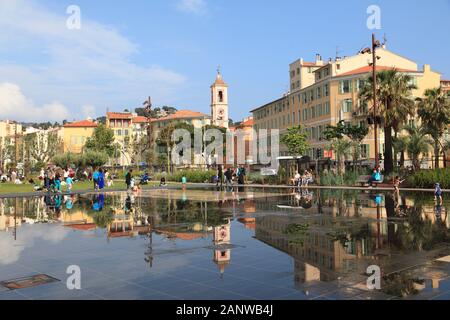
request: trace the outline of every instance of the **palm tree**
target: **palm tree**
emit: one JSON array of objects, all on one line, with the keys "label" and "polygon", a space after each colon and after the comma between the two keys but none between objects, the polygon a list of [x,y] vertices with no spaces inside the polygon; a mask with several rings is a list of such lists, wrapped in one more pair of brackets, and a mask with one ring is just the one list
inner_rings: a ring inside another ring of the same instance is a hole
[{"label": "palm tree", "polygon": [[418,98],[418,114],[422,121],[427,132],[429,133],[433,140],[434,154],[434,164],[435,168],[439,168],[439,157],[441,150],[441,146],[440,142],[450,122],[450,102],[447,98],[447,94],[440,88],[436,88],[434,89],[428,89],[425,91],[424,98]]},{"label": "palm tree", "polygon": [[404,167],[405,157],[405,153],[407,149],[408,141],[408,137],[406,136],[401,136],[397,137],[394,137],[393,140],[393,146],[395,154],[401,153],[400,154],[400,167],[402,168]]},{"label": "palm tree", "polygon": [[330,145],[329,149],[334,151],[335,152],[338,164],[338,170],[339,174],[341,174],[345,171],[345,167],[344,162],[348,157],[350,153],[352,146],[352,141],[345,139],[335,139]]},{"label": "palm tree", "polygon": [[420,155],[428,153],[430,145],[433,143],[428,137],[426,130],[422,127],[418,127],[415,125],[409,125],[404,128],[409,134],[407,146],[407,153],[413,164],[414,170],[420,169],[420,163],[419,159]]},{"label": "palm tree", "polygon": [[[411,97],[411,91],[417,87],[412,82],[412,76],[401,73],[394,69],[381,71],[377,73],[377,96],[379,103],[378,110],[384,121],[385,151],[384,162],[384,166],[386,174],[392,173],[393,169],[393,148],[392,129],[397,134],[406,120],[408,115],[414,116],[415,112],[415,106],[414,101]],[[373,101],[373,78],[371,75],[360,92],[360,97],[363,101],[368,102]]]}]

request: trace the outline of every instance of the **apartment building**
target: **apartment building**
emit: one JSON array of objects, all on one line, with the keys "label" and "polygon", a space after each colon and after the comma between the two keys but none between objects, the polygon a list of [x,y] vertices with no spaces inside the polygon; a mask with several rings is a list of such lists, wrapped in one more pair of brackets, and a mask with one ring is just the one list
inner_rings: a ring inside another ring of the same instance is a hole
[{"label": "apartment building", "polygon": [[[325,141],[323,135],[328,125],[335,125],[341,121],[351,124],[367,125],[367,117],[370,104],[363,103],[359,98],[359,92],[372,70],[369,64],[371,56],[367,54],[358,54],[354,56],[339,58],[323,63],[321,57],[317,54],[315,62],[305,62],[301,59],[290,65],[291,91],[282,97],[253,110],[254,124],[254,129],[279,129],[281,134],[289,127],[302,125],[308,133],[311,149],[308,155],[313,159],[335,159],[335,155],[327,147],[329,143]],[[421,97],[426,89],[439,87],[441,75],[426,65],[420,71],[416,62],[390,51],[384,47],[377,50],[378,62],[377,71],[385,70],[394,68],[399,71],[411,75],[417,87],[412,93],[414,97]],[[374,135],[371,127],[370,131],[363,143],[362,158],[375,159]],[[382,129],[379,135],[380,150],[382,151],[384,145]],[[280,145],[280,155],[288,155],[285,146]]]},{"label": "apartment building", "polygon": [[62,136],[64,147],[64,153],[70,152],[71,153],[82,153],[86,140],[92,136],[94,132],[98,125],[96,122],[91,119],[80,121],[64,124],[62,132]]}]

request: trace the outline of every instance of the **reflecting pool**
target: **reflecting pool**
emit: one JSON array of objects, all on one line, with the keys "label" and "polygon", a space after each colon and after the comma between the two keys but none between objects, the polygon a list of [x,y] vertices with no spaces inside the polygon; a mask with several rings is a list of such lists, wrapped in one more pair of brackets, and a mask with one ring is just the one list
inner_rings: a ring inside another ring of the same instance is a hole
[{"label": "reflecting pool", "polygon": [[[119,193],[72,196],[50,195],[44,197],[0,199],[0,299],[213,299],[296,299],[450,299],[449,200],[437,205],[430,194],[395,194],[370,191],[289,190],[247,188],[230,192],[206,189],[149,189],[137,194]],[[373,279],[367,270],[369,266],[380,267],[380,290],[369,290],[368,279]],[[79,280],[82,289],[69,290]]]}]

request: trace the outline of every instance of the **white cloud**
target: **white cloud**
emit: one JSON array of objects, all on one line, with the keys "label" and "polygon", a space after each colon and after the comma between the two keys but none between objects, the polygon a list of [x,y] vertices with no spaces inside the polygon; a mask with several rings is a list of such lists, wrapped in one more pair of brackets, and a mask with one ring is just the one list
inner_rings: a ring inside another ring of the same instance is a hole
[{"label": "white cloud", "polygon": [[181,11],[188,13],[199,15],[204,15],[208,12],[207,7],[206,1],[204,0],[180,0],[177,6],[177,8]]},{"label": "white cloud", "polygon": [[96,118],[96,111],[94,106],[90,105],[83,105],[81,109],[84,119],[91,118],[93,119]]},{"label": "white cloud", "polygon": [[44,105],[40,107],[35,105],[33,101],[25,96],[18,85],[10,83],[0,83],[0,119],[18,119],[26,121],[60,121],[64,119],[68,119],[70,114],[67,108],[62,104],[56,101]]},{"label": "white cloud", "polygon": [[0,265],[7,265],[15,263],[19,260],[23,252],[28,248],[32,248],[37,243],[42,243],[43,241],[47,241],[53,244],[59,243],[67,237],[69,230],[64,228],[46,224],[41,224],[37,225],[22,225],[20,231],[20,239],[16,242],[11,241],[11,233],[0,232]]},{"label": "white cloud", "polygon": [[81,30],[70,30],[65,27],[68,16],[65,11],[56,14],[30,0],[0,0],[0,55],[8,57],[0,62],[0,82],[14,83],[39,105],[44,105],[50,101],[59,101],[68,107],[77,119],[81,115],[79,111],[82,106],[95,106],[99,109],[94,113],[101,115],[108,106],[110,109],[139,106],[142,99],[150,95],[157,101],[167,104],[174,102],[175,92],[185,85],[186,81],[184,76],[176,72],[163,68],[149,58],[149,65],[140,65],[133,62],[133,56],[139,53],[138,46],[122,35],[115,29],[84,18],[82,6]]}]

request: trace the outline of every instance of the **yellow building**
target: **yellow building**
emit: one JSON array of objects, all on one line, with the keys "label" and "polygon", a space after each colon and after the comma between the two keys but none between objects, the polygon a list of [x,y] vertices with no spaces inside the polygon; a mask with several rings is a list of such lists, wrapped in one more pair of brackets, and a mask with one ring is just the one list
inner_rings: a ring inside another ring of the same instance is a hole
[{"label": "yellow building", "polygon": [[[323,63],[321,57],[317,54],[315,62],[304,62],[302,58],[290,65],[291,92],[278,99],[253,110],[254,126],[255,130],[264,129],[279,129],[282,135],[288,127],[302,125],[308,134],[311,149],[308,155],[313,159],[335,158],[334,153],[326,149],[328,144],[323,135],[328,125],[335,125],[341,121],[350,124],[367,125],[367,118],[370,105],[364,104],[359,98],[359,91],[372,70],[368,63],[372,57],[366,54],[359,54],[351,57],[340,58]],[[377,56],[379,56],[377,71],[385,70],[394,68],[399,71],[411,75],[418,89],[412,92],[413,97],[421,97],[426,89],[439,87],[441,74],[431,70],[430,65],[425,65],[422,70],[419,70],[417,63],[390,51],[384,47],[377,50]],[[362,159],[375,159],[374,136],[372,129],[363,142],[362,153]],[[384,142],[382,129],[379,133],[380,152],[383,152]],[[288,155],[285,146],[280,145],[280,155]]]},{"label": "yellow building", "polygon": [[64,152],[78,153],[82,153],[86,140],[92,136],[95,130],[98,126],[96,122],[89,120],[80,121],[67,124],[63,126],[63,132],[62,132],[64,147]]}]

